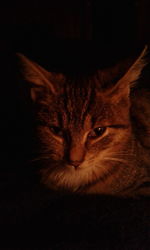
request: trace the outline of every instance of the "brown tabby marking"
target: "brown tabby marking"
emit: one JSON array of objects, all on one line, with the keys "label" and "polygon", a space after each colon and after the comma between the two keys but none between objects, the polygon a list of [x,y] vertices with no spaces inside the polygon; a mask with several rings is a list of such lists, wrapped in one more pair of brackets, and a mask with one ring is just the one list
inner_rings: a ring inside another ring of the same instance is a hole
[{"label": "brown tabby marking", "polygon": [[[35,63],[30,61],[22,55],[19,55],[23,65],[25,80],[30,83],[31,88],[31,97],[33,101],[36,118],[38,124],[36,128],[39,145],[38,153],[36,161],[40,164],[40,168],[41,180],[48,188],[64,190],[69,192],[90,193],[109,194],[126,196],[139,194],[144,191],[139,187],[149,180],[150,158],[150,102],[149,104],[150,93],[143,92],[142,95],[138,91],[134,94],[130,95],[130,89],[138,79],[145,64],[144,58],[145,49],[141,55],[130,68],[125,75],[118,80],[116,84],[111,83],[112,70],[99,70],[93,76],[79,77],[72,78],[59,74],[50,73],[45,70]],[[149,193],[148,189],[144,190],[145,194]]]}]

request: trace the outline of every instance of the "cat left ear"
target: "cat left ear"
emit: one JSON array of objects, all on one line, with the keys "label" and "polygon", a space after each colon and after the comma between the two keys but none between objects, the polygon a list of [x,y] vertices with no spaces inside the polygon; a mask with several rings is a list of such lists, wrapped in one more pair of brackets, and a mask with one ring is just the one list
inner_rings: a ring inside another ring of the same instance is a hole
[{"label": "cat left ear", "polygon": [[35,100],[36,98],[36,94],[41,88],[45,88],[45,87],[50,90],[48,91],[55,95],[57,91],[54,85],[51,81],[51,73],[47,71],[36,63],[30,60],[26,57],[23,55],[19,53],[17,53],[17,55],[19,58],[22,64],[23,74],[25,80],[30,83],[31,87],[31,98]]},{"label": "cat left ear", "polygon": [[130,89],[135,86],[135,85],[137,81],[140,77],[141,73],[143,69],[147,63],[145,57],[147,53],[148,48],[146,45],[145,47],[141,54],[138,58],[125,74],[117,83],[111,90],[107,92],[108,95],[113,98],[113,97],[117,100],[121,99],[119,97],[125,96],[129,96],[130,92]]}]

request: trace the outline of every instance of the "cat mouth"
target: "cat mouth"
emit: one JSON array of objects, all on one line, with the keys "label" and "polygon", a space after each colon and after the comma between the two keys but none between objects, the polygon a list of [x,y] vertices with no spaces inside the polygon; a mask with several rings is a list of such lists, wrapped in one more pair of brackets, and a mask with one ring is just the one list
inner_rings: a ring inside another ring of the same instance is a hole
[{"label": "cat mouth", "polygon": [[59,191],[63,191],[77,193],[84,193],[89,191],[87,190],[101,182],[101,184],[99,185],[105,186],[105,183],[109,177],[113,176],[118,170],[118,168],[121,163],[121,162],[116,163],[112,165],[111,164],[111,169],[106,162],[106,161],[100,164],[92,162],[83,163],[77,167],[75,168],[73,165],[69,164],[65,164],[62,161],[62,165],[56,166],[52,168],[53,169],[48,168],[42,173],[41,171],[42,177],[42,183],[46,185],[49,188],[55,189]]},{"label": "cat mouth", "polygon": [[78,166],[74,166],[74,165],[69,164],[66,166],[65,167],[70,170],[72,169],[74,171],[83,171],[91,168],[91,166],[83,166],[82,164]]},{"label": "cat mouth", "polygon": [[[95,167],[90,166],[92,165],[84,166],[83,168],[83,166],[75,170],[75,173],[79,174],[79,178],[81,172],[83,176],[84,175],[89,174],[90,176],[90,178],[87,178],[85,182],[81,183],[75,187],[75,186],[70,188],[66,187],[66,189],[70,189],[70,191],[72,191],[76,193],[83,193],[88,192],[89,189],[94,186],[98,184],[98,183],[102,186],[104,187],[108,179],[116,174],[117,171],[118,173],[118,169],[121,164],[120,162],[116,163],[111,166],[111,168],[107,168],[106,161],[105,164],[103,163],[104,165],[101,165],[101,169],[101,171],[98,170],[100,169],[99,167],[98,169],[96,164]],[[105,166],[105,169],[104,167]]]}]

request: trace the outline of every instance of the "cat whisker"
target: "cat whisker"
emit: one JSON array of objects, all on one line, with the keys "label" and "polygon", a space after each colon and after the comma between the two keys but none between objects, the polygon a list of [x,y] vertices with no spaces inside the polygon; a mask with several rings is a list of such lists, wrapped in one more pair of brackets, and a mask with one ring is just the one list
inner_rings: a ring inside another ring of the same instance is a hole
[{"label": "cat whisker", "polygon": [[117,153],[119,152],[111,152],[111,155],[136,155],[136,153],[129,152],[125,151],[120,151],[122,152]]},{"label": "cat whisker", "polygon": [[109,160],[123,163],[128,165],[130,163],[128,161],[121,158],[109,157],[105,157],[104,160]]},{"label": "cat whisker", "polygon": [[[125,159],[121,159],[125,157],[127,158],[129,157],[130,158],[135,157],[136,154],[134,153],[135,154],[129,153],[113,153],[115,154],[112,153],[110,154],[108,154],[106,158],[105,156],[104,159],[108,158],[112,160],[117,160],[123,163],[127,163],[126,164],[129,162]],[[88,160],[88,164],[93,164],[94,163],[94,159],[96,158],[92,157],[89,159]]]},{"label": "cat whisker", "polygon": [[110,156],[111,158],[111,156],[114,157],[135,157],[137,155],[135,154],[114,154]]}]

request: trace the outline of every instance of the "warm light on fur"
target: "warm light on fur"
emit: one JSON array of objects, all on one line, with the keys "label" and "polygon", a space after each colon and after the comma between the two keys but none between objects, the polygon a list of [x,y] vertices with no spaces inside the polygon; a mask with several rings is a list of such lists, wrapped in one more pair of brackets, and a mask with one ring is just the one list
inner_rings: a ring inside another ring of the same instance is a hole
[{"label": "warm light on fur", "polygon": [[[96,72],[95,75],[84,78],[77,77],[73,78],[60,74],[49,73],[44,69],[24,56],[19,54],[23,67],[24,79],[31,84],[31,97],[33,101],[36,112],[36,119],[41,122],[36,128],[39,148],[37,152],[37,158],[32,160],[40,165],[40,173],[42,182],[49,188],[71,192],[108,194],[119,195],[129,195],[136,194],[140,191],[140,186],[149,175],[150,159],[149,153],[150,146],[146,140],[149,141],[150,107],[149,99],[150,93],[145,94],[144,90],[142,95],[137,91],[136,96],[130,96],[130,89],[139,78],[146,63],[144,59],[147,47],[140,56],[117,83],[107,89],[103,88],[104,73],[101,71]],[[146,117],[142,114],[137,109],[141,102],[142,97],[142,104],[145,111]],[[137,123],[142,124],[145,128],[139,136],[139,127],[135,127]],[[102,134],[97,134],[97,127]],[[108,79],[109,72],[106,69]]]}]

